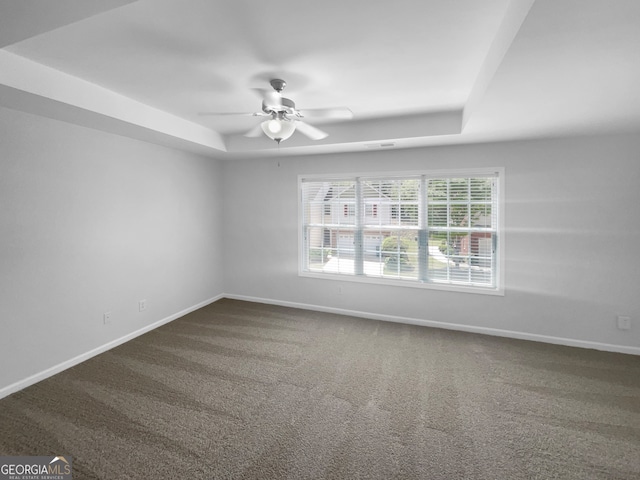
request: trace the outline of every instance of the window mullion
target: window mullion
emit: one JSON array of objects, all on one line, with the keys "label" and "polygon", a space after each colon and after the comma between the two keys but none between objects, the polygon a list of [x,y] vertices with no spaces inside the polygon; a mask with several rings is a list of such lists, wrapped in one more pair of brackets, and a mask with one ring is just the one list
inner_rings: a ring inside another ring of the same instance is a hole
[{"label": "window mullion", "polygon": [[364,202],[362,196],[362,183],[360,178],[356,178],[355,187],[355,221],[354,244],[354,271],[355,275],[364,275],[364,243],[363,239],[364,211]]},{"label": "window mullion", "polygon": [[429,259],[428,248],[427,211],[427,180],[426,175],[422,175],[420,179],[420,183],[418,199],[418,276],[419,280],[424,282],[428,280],[428,263]]},{"label": "window mullion", "polygon": [[[472,248],[471,241],[471,229],[473,222],[471,204],[471,186],[472,182],[470,178],[467,181],[467,216],[468,214],[467,229],[468,229],[467,233],[469,241],[469,247],[466,256],[465,260],[468,265],[471,265],[471,258],[472,254],[471,249]],[[471,268],[469,268],[467,272],[467,281],[472,284]]]}]

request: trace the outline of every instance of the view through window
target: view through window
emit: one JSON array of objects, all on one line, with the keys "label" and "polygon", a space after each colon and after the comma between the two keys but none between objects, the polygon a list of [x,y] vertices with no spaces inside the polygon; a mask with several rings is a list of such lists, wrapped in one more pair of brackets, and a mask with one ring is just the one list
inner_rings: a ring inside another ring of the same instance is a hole
[{"label": "view through window", "polygon": [[498,289],[499,201],[499,172],[493,171],[482,173],[428,173],[405,175],[365,176],[338,178],[300,177],[302,206],[301,229],[301,274],[344,275],[361,278],[411,282],[424,285],[446,285],[494,289]]}]

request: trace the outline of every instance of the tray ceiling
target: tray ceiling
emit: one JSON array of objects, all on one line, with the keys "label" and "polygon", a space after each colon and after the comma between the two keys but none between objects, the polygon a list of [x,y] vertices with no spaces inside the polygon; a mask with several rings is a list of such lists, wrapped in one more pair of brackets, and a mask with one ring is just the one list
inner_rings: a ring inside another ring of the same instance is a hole
[{"label": "tray ceiling", "polygon": [[[402,0],[393,3],[373,1],[348,2],[332,0],[303,3],[290,0],[255,1],[167,0],[110,1],[62,0],[53,9],[47,1],[0,2],[0,105],[222,158],[363,150],[391,142],[395,148],[636,129],[640,123],[640,101],[634,87],[640,82],[640,3],[635,0],[536,0],[459,0],[455,2]],[[289,83],[284,93],[302,109],[347,106],[354,112],[353,120],[329,123],[308,121],[328,132],[330,137],[314,142],[298,133],[279,146],[265,137],[249,138],[242,136],[262,119],[249,116],[199,116],[199,112],[252,112],[260,110],[260,99],[251,88],[268,88],[269,78],[282,77]]]}]

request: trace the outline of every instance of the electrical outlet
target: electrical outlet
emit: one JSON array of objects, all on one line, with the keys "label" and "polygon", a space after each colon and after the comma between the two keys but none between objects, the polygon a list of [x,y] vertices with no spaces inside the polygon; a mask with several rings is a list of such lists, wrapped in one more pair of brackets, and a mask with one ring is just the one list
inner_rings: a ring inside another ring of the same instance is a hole
[{"label": "electrical outlet", "polygon": [[141,312],[146,310],[147,308],[147,301],[146,299],[144,300],[140,300],[139,303],[139,311]]},{"label": "electrical outlet", "polygon": [[104,325],[112,324],[111,323],[111,312],[105,312],[103,315],[103,321]]},{"label": "electrical outlet", "polygon": [[631,328],[631,321],[630,317],[626,316],[618,316],[617,319],[617,328],[621,330],[630,330]]},{"label": "electrical outlet", "polygon": [[343,294],[343,290],[342,286],[337,286],[337,293],[338,295],[342,295]]}]

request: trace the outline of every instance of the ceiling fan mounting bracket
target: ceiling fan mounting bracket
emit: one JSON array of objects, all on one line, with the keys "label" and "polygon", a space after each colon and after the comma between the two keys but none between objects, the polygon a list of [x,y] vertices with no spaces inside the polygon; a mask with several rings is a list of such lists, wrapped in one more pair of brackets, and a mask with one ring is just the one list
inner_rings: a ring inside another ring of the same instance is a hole
[{"label": "ceiling fan mounting bracket", "polygon": [[273,89],[279,93],[286,87],[286,83],[284,80],[280,79],[271,79],[270,81],[270,85],[271,85]]}]

